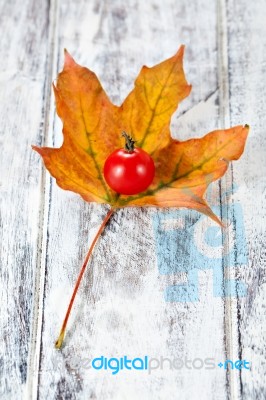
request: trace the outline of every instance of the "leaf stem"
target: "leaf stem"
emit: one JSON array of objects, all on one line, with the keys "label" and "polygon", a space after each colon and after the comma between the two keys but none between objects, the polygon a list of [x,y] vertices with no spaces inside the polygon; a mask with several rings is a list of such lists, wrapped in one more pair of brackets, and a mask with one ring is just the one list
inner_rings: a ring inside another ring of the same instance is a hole
[{"label": "leaf stem", "polygon": [[82,266],[77,279],[69,305],[61,328],[59,336],[56,342],[55,343],[55,348],[60,349],[63,343],[67,324],[71,311],[77,292],[88,262],[91,255],[94,247],[97,241],[104,229],[106,225],[114,211],[113,207],[108,212],[101,224],[91,244],[88,252]]}]

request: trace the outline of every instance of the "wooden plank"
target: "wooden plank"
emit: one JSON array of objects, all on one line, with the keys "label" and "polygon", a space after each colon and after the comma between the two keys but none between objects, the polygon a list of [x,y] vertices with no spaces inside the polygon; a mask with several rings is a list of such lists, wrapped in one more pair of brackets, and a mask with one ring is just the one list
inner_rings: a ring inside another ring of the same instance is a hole
[{"label": "wooden plank", "polygon": [[43,143],[44,127],[44,109],[45,84],[47,77],[47,46],[49,19],[49,6],[47,2],[26,0],[22,3],[18,1],[8,2],[0,1],[1,27],[0,48],[0,95],[1,99],[0,108],[1,121],[0,162],[1,217],[0,221],[1,243],[1,268],[0,272],[1,302],[0,332],[1,342],[0,397],[4,399],[20,399],[25,394],[31,348],[31,338],[34,334],[32,321],[33,317],[34,300],[38,300],[38,291],[34,291],[35,281],[38,277],[39,259],[38,247],[39,235],[38,229],[42,222],[42,189],[41,166],[31,149],[31,143],[39,144]]},{"label": "wooden plank", "polygon": [[[53,181],[49,219],[49,239],[47,257],[42,337],[42,347],[38,398],[66,398],[131,399],[139,397],[157,399],[169,397],[188,399],[197,398],[201,392],[201,399],[227,399],[226,372],[220,369],[208,370],[204,369],[154,370],[150,375],[138,372],[121,373],[112,376],[109,371],[97,371],[82,367],[77,361],[102,355],[109,357],[130,356],[168,357],[181,359],[212,358],[218,361],[225,358],[224,325],[224,298],[213,296],[213,276],[211,268],[198,272],[200,302],[165,302],[163,295],[165,286],[183,279],[182,274],[160,275],[156,255],[159,235],[152,223],[157,216],[161,217],[162,213],[154,209],[146,210],[134,209],[117,211],[99,242],[73,310],[65,346],[61,352],[54,351],[53,346],[76,279],[79,268],[97,228],[107,211],[105,207],[86,204],[74,194],[60,190]],[[67,48],[80,64],[86,65],[97,73],[112,100],[119,105],[129,91],[142,64],[152,65],[174,54],[181,43],[187,44],[186,63],[187,76],[194,88],[192,95],[180,108],[172,123],[172,130],[176,136],[184,139],[183,132],[192,136],[200,136],[220,124],[217,106],[218,69],[217,64],[217,15],[216,5],[205,0],[193,2],[167,0],[163,5],[159,0],[153,2],[119,1],[112,2],[82,1],[78,3],[65,0],[60,3],[58,37],[59,69],[62,65],[63,47]],[[197,213],[175,214],[175,221],[181,218],[193,227],[198,217]],[[194,240],[184,233],[184,240],[191,245],[189,261],[196,257]],[[219,203],[219,186],[215,184],[210,197]],[[211,222],[204,222],[198,230],[197,237],[202,237]],[[59,134],[61,127],[56,119],[55,132],[55,145],[60,145]],[[222,255],[218,256],[217,269],[222,269]]]},{"label": "wooden plank", "polygon": [[[236,223],[237,219],[236,212],[232,198],[234,193],[235,183],[231,172],[233,168],[238,168],[238,165],[234,166],[230,165],[230,170],[220,182],[220,189],[222,194],[226,194],[222,197],[225,204],[222,214],[223,223],[231,225],[232,229],[222,230],[223,254],[223,272],[224,286],[226,291],[233,290],[238,294],[237,287],[237,278],[235,270],[238,263],[237,255],[234,249],[244,245],[237,238],[241,235]],[[219,0],[217,17],[218,19],[218,36],[219,50],[218,54],[219,72],[219,91],[220,119],[221,127],[225,128],[230,126],[229,104],[230,100],[228,73],[228,43],[227,14],[226,1]],[[237,296],[225,296],[224,308],[225,318],[225,357],[222,364],[227,360],[237,360],[239,351],[238,334],[237,303]],[[239,374],[229,367],[226,370],[226,375],[229,398],[236,399],[240,398],[240,383]],[[232,257],[227,257],[228,254],[232,254]],[[231,214],[232,218],[228,218]]]},{"label": "wooden plank", "polygon": [[266,72],[266,48],[265,1],[258,1],[251,4],[247,1],[239,3],[233,0],[229,0],[227,6],[228,46],[229,79],[230,91],[230,118],[232,124],[244,122],[250,124],[251,130],[244,157],[240,161],[237,168],[232,171],[234,181],[239,187],[234,197],[234,201],[240,203],[243,211],[246,234],[248,261],[246,265],[238,268],[238,277],[248,284],[247,296],[239,299],[237,305],[238,331],[238,351],[237,358],[245,359],[251,363],[251,371],[242,370],[239,376],[239,395],[244,399],[262,399],[266,397],[265,380],[266,334],[265,311],[266,290],[265,279],[265,223],[265,173],[266,169],[265,152],[266,147],[265,128],[266,119],[265,108],[266,90],[265,86]]}]

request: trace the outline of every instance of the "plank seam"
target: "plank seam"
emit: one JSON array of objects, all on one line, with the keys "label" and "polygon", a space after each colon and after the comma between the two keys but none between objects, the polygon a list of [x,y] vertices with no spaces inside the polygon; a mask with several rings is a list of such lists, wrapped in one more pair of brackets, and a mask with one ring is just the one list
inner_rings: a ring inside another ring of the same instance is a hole
[{"label": "plank seam", "polygon": [[[218,0],[217,4],[218,32],[218,65],[219,91],[219,102],[220,118],[221,128],[230,127],[230,97],[228,41],[227,14],[227,0]],[[225,344],[225,354],[227,359],[234,360],[236,354],[239,355],[239,329],[234,325],[238,324],[238,320],[233,316],[237,314],[237,305],[233,299],[229,297],[224,297],[224,308]],[[230,399],[235,400],[239,399],[239,395],[241,391],[240,373],[233,372],[228,368],[227,373],[228,391],[227,395]],[[233,186],[233,167],[231,164],[230,169],[230,173],[226,174],[224,180],[220,181],[220,193],[232,192]],[[230,247],[229,241],[234,239],[232,238],[226,238],[224,233],[222,231],[224,254],[227,254]],[[227,273],[229,273],[229,269],[223,263],[224,285],[226,284]],[[227,211],[221,215],[222,220],[226,219],[228,212],[228,208]],[[229,195],[226,193],[226,200],[229,204]],[[234,341],[237,336],[237,342]]]},{"label": "plank seam", "polygon": [[[25,399],[30,400],[34,400],[38,398],[39,374],[39,369],[41,358],[41,339],[43,320],[43,309],[46,267],[47,246],[48,238],[48,224],[50,207],[51,189],[51,177],[42,165],[41,182],[40,208],[39,215],[39,229],[37,242],[38,246],[34,287],[33,314],[29,351],[26,388]],[[57,35],[59,0],[51,0],[49,3],[48,36],[46,69],[47,73],[44,85],[44,105],[45,109],[43,135],[42,145],[47,146],[51,143],[53,132],[54,108],[51,107],[52,101],[52,96],[51,83],[56,72],[57,64],[57,60],[56,56],[57,50],[57,43],[56,39]]]}]

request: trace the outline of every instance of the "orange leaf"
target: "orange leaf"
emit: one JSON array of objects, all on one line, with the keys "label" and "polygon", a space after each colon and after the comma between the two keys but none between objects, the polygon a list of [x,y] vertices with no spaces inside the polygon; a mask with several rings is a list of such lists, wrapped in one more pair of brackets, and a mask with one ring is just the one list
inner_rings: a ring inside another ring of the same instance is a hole
[{"label": "orange leaf", "polygon": [[182,100],[189,95],[192,85],[188,85],[184,74],[182,62],[184,50],[184,46],[181,47],[175,56],[151,68],[144,66],[141,71],[135,83],[135,87],[125,100],[121,108],[122,115],[123,129],[131,134],[137,142],[137,146],[142,148],[152,156],[156,149],[161,148],[168,144],[171,138],[169,128],[171,116],[175,111]]},{"label": "orange leaf", "polygon": [[[182,142],[171,140],[168,146],[157,151],[154,155],[156,162],[156,174],[153,183],[147,192],[129,198],[125,198],[125,205],[136,205],[140,206],[151,205],[163,207],[184,207],[196,209],[208,215],[218,222],[220,222],[202,198],[209,184],[222,176],[227,170],[229,161],[238,159],[242,155],[249,128],[247,125],[243,127],[239,126],[225,130],[218,130],[210,133],[199,139],[193,139]],[[122,196],[119,202],[123,202]]]},{"label": "orange leaf", "polygon": [[[219,178],[225,173],[229,161],[238,159],[243,151],[249,127],[238,126],[227,130],[214,131],[199,139],[194,139],[183,142],[174,141],[171,137],[169,128],[172,115],[182,100],[190,93],[191,87],[186,80],[183,69],[183,55],[184,49],[182,45],[175,56],[151,68],[144,66],[136,80],[134,88],[120,107],[112,105],[95,74],[88,69],[78,65],[65,50],[64,70],[59,74],[54,90],[57,112],[63,122],[64,143],[59,149],[32,147],[42,155],[46,167],[61,188],[79,193],[85,200],[91,202],[108,203],[114,208],[129,206],[185,207],[196,209],[219,221],[209,208],[203,197],[209,183]],[[106,159],[115,150],[122,147],[121,131],[127,131],[134,139],[137,147],[141,147],[152,156],[156,167],[155,180],[147,191],[135,196],[120,196],[109,188],[103,177],[103,167]]]}]

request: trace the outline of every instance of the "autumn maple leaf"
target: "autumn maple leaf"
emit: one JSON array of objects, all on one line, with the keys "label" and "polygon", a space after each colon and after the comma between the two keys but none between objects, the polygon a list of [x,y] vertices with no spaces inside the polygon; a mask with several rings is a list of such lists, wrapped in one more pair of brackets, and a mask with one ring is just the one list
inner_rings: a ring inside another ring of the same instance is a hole
[{"label": "autumn maple leaf", "polygon": [[[217,217],[211,211],[203,197],[208,185],[225,173],[229,161],[238,159],[242,153],[249,128],[240,126],[225,130],[218,130],[208,134],[201,139],[194,139],[183,142],[177,142],[171,138],[169,127],[172,115],[178,107],[179,102],[189,95],[191,87],[186,80],[183,69],[183,60],[184,46],[181,47],[175,56],[151,68],[144,66],[136,80],[134,88],[120,107],[111,103],[95,74],[88,69],[77,64],[66,50],[64,68],[59,75],[54,89],[57,112],[63,123],[64,143],[60,149],[32,147],[42,155],[46,166],[61,188],[79,193],[87,202],[109,203],[114,208],[129,206],[185,207],[195,209],[208,215],[217,221]],[[103,166],[106,159],[114,150],[123,147],[121,131],[129,132],[136,142],[136,146],[142,148],[152,156],[156,166],[155,179],[147,191],[135,196],[119,196],[108,187],[103,177]]]},{"label": "autumn maple leaf", "polygon": [[[248,126],[237,126],[229,129],[212,131],[202,138],[179,142],[171,138],[170,127],[171,117],[181,101],[189,95],[191,87],[186,80],[183,68],[183,60],[184,46],[181,46],[177,53],[172,57],[151,68],[144,66],[137,77],[134,87],[120,107],[112,104],[94,73],[88,69],[77,64],[66,50],[63,72],[59,73],[56,85],[53,85],[56,101],[57,112],[63,123],[64,143],[59,149],[32,146],[42,157],[46,166],[61,188],[79,193],[85,201],[111,204],[111,209],[99,231],[96,240],[111,214],[117,208],[129,206],[184,207],[197,210],[208,215],[219,223],[219,219],[215,216],[203,197],[209,184],[223,175],[226,171],[231,160],[237,160],[242,154],[248,132]],[[104,164],[109,155],[124,144],[121,134],[124,130],[132,136],[138,147],[146,151],[155,162],[155,177],[149,188],[144,192],[131,196],[120,195],[112,190],[105,181],[103,171]]]}]

